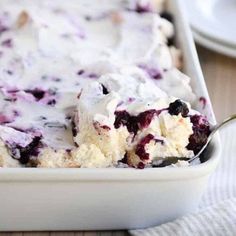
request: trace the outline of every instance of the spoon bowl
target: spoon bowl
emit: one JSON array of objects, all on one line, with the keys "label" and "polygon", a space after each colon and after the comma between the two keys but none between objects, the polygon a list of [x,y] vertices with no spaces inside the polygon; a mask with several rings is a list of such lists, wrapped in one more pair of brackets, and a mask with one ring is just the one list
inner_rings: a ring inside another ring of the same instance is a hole
[{"label": "spoon bowl", "polygon": [[205,144],[197,154],[188,160],[189,163],[191,163],[198,158],[199,158],[199,157],[207,147],[211,141],[217,131],[221,130],[220,129],[234,120],[236,120],[236,114],[234,114],[224,120],[218,124],[214,125],[211,129],[211,132],[207,139],[207,142]]}]

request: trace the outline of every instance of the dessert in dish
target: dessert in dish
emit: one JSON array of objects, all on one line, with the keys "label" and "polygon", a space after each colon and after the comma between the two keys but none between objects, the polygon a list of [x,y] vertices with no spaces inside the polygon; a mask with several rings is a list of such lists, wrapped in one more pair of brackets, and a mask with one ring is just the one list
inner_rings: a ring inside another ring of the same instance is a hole
[{"label": "dessert in dish", "polygon": [[0,159],[0,167],[79,167],[83,168],[116,167],[131,167],[140,168],[160,166],[166,157],[177,157],[180,161],[175,165],[185,165],[189,162],[180,160],[191,158],[204,144],[210,132],[210,126],[206,118],[190,107],[197,100],[190,86],[190,79],[179,70],[181,66],[180,52],[173,44],[174,28],[169,15],[163,11],[163,1],[150,0],[146,1],[103,0],[59,1],[39,1],[19,0],[16,4],[15,0],[2,0],[0,4]]}]

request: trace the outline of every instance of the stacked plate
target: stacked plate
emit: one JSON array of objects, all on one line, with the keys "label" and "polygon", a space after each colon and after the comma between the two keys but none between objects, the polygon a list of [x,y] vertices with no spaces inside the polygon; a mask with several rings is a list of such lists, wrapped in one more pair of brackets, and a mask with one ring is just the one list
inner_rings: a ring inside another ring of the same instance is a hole
[{"label": "stacked plate", "polygon": [[203,45],[212,50],[225,54],[229,56],[236,57],[236,0],[195,0],[191,1],[187,0],[182,0],[186,8],[186,12],[189,18],[195,40],[199,43]]}]

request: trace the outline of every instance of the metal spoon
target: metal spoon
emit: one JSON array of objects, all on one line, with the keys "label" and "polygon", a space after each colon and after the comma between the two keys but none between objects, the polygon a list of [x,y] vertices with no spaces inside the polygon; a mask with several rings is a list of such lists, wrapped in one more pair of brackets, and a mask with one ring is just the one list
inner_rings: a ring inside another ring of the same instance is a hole
[{"label": "metal spoon", "polygon": [[215,133],[224,126],[230,122],[236,119],[236,114],[232,115],[226,119],[222,122],[218,124],[214,125],[216,126],[211,127],[211,131],[210,135],[209,135],[206,143],[196,155],[188,160],[189,163],[193,162],[196,159],[201,155],[211,141]]},{"label": "metal spoon", "polygon": [[230,122],[236,119],[236,114],[234,114],[229,117],[222,122],[211,127],[211,131],[210,135],[209,135],[206,143],[197,154],[193,157],[189,159],[185,157],[180,158],[178,157],[168,157],[163,160],[163,162],[159,163],[153,163],[153,167],[162,167],[169,166],[169,165],[177,163],[180,160],[184,161],[188,161],[190,163],[192,162],[200,156],[209,144],[211,141],[215,133],[224,126]]}]

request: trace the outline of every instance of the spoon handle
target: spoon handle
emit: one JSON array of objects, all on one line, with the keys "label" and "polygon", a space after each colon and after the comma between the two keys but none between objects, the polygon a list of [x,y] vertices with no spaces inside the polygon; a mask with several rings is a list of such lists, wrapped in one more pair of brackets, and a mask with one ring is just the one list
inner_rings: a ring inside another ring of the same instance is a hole
[{"label": "spoon handle", "polygon": [[222,128],[224,126],[232,121],[236,119],[236,114],[234,114],[229,117],[225,119],[225,120],[218,124],[214,126],[214,128],[212,130],[211,134],[209,135],[209,139],[211,139],[211,138],[215,133],[216,132]]}]

